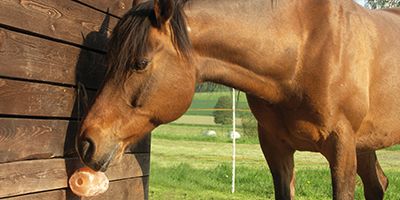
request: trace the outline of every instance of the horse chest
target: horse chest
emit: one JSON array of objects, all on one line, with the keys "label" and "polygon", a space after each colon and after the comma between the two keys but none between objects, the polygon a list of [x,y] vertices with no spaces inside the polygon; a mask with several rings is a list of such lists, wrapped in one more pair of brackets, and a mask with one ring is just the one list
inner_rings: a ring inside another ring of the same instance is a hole
[{"label": "horse chest", "polygon": [[282,122],[282,128],[287,133],[279,137],[284,140],[288,142],[293,148],[297,150],[312,151],[319,151],[320,147],[323,143],[323,142],[329,135],[331,131],[328,120],[321,120],[317,114],[308,112],[303,110],[297,111],[293,111],[281,110],[281,114],[280,119]]},{"label": "horse chest", "polygon": [[[285,142],[295,150],[308,151],[319,152],[324,141],[328,136],[330,131],[329,131],[310,121],[303,119],[274,118],[263,118],[262,120],[257,117],[259,124],[267,130],[267,134],[271,134],[274,139]],[[270,112],[269,116],[273,116],[275,114]]]},{"label": "horse chest", "polygon": [[272,134],[274,138],[286,142],[293,148],[297,150],[315,151],[319,151],[321,143],[324,139],[328,137],[330,130],[325,125],[330,123],[324,119],[321,119],[320,113],[309,111],[313,109],[305,107],[304,108],[295,110],[266,103],[259,99],[248,97],[248,101],[251,109],[259,124],[267,130],[268,134]]}]

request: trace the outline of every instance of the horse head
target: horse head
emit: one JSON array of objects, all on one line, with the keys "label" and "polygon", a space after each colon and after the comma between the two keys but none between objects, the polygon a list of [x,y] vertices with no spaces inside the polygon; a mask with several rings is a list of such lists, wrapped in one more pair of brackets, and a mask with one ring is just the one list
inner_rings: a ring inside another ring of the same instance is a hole
[{"label": "horse head", "polygon": [[77,137],[77,150],[83,162],[90,167],[96,170],[105,171],[109,163],[115,157],[120,157],[128,145],[137,142],[153,129],[161,124],[170,122],[180,117],[189,107],[194,94],[196,78],[196,70],[190,67],[190,43],[187,32],[182,9],[184,2],[176,2],[169,0],[156,0],[152,2],[145,2],[137,5],[122,18],[116,26],[111,37],[107,56],[108,72],[105,80],[94,102],[82,123],[80,134]]}]

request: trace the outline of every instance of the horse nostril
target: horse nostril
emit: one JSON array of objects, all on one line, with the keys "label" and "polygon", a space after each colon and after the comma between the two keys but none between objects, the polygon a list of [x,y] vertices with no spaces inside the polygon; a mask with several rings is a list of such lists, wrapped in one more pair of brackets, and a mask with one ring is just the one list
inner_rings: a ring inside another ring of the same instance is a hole
[{"label": "horse nostril", "polygon": [[95,151],[95,146],[93,142],[93,141],[88,138],[85,138],[81,140],[81,146],[80,144],[81,150],[80,148],[81,157],[85,160],[90,160],[93,155]]}]

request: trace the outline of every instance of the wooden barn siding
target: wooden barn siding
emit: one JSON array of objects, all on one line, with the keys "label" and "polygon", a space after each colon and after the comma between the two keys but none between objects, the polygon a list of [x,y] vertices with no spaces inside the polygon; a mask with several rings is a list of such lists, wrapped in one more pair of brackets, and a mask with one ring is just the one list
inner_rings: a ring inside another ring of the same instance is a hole
[{"label": "wooden barn siding", "polygon": [[[104,42],[104,38],[110,35],[112,29],[119,19],[95,10],[73,1],[67,0],[2,0],[0,10],[0,22],[5,25],[19,29],[21,29],[55,39],[101,51],[105,51]],[[94,33],[97,33],[96,37],[97,41],[89,44],[85,43],[85,38]]]},{"label": "wooden barn siding", "polygon": [[107,13],[107,12],[111,14],[116,16],[121,17],[125,14],[128,9],[132,7],[134,3],[138,2],[140,0],[121,0],[117,1],[103,0],[76,0],[74,1],[80,2],[89,6]]},{"label": "wooden barn siding", "polygon": [[45,84],[14,80],[4,79],[0,78],[0,114],[20,115],[31,116],[65,117],[63,118],[76,117],[76,113],[73,113],[75,102],[75,89],[71,87],[64,87]]},{"label": "wooden barn siding", "polygon": [[13,200],[135,200],[148,199],[148,176],[144,176],[140,177],[137,177],[110,181],[109,188],[106,193],[93,197],[88,197],[88,198],[76,196],[69,188],[65,188],[34,193],[31,193],[13,196],[4,197],[0,199]]},{"label": "wooden barn siding", "polygon": [[[76,133],[78,122],[73,120],[39,119],[7,118],[0,118],[0,163],[24,160],[29,159],[43,159],[65,157],[71,157],[75,156],[74,138]],[[126,153],[150,153],[150,136],[146,138],[136,145],[132,146],[126,150]]]},{"label": "wooden barn siding", "polygon": [[[78,105],[77,92],[74,87],[67,87],[54,85],[43,83],[38,83],[26,81],[8,79],[6,78],[0,78],[0,114],[17,115],[41,117],[68,118],[68,117],[77,118],[78,114],[82,115],[84,104],[82,102]],[[95,91],[88,91],[88,101],[90,102],[95,95]],[[82,100],[83,93],[79,99]],[[80,112],[78,112],[78,107],[80,107]]]},{"label": "wooden barn siding", "polygon": [[[77,169],[82,166],[76,157],[71,159],[57,159],[35,160],[7,163],[0,165],[0,191],[0,198],[3,197],[12,196],[36,192],[66,188],[69,175],[70,175]],[[143,154],[126,154],[122,157],[120,162],[115,162],[111,163],[106,173],[110,181],[138,177],[149,176],[149,156],[148,152]]]},{"label": "wooden barn siding", "polygon": [[[73,140],[78,124],[77,99],[76,90],[78,81],[88,88],[89,96],[93,97],[104,75],[104,57],[106,40],[118,20],[132,5],[133,0],[77,0],[73,1],[63,0],[1,0],[0,5],[0,199],[87,199],[74,196],[67,187],[68,176],[81,165],[74,150]],[[90,199],[147,199],[149,165],[150,137],[146,137],[143,141],[127,150],[120,163],[113,162],[107,173],[111,181],[109,190],[104,194]]]},{"label": "wooden barn siding", "polygon": [[148,199],[148,177],[139,177],[137,178],[126,179],[115,181],[111,181],[107,193],[98,196],[87,198],[80,198],[73,195],[71,191],[67,189],[58,190],[39,193],[23,195],[21,196],[6,198],[3,200],[41,200],[45,199],[54,200],[133,200]]},{"label": "wooden barn siding", "polygon": [[[0,27],[0,74],[4,77],[13,77],[22,79],[52,83],[59,83],[71,86],[75,86],[79,76],[87,88],[95,88],[99,85],[100,79],[103,75],[105,70],[104,64],[104,54],[83,49],[73,46],[57,42],[12,31]],[[77,75],[78,71],[81,74]]]}]

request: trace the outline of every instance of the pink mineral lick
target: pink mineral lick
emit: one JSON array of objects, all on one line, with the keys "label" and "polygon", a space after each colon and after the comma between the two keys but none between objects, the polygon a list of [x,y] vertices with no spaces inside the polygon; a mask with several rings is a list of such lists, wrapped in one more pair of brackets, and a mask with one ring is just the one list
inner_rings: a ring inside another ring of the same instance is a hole
[{"label": "pink mineral lick", "polygon": [[98,195],[105,192],[108,189],[109,185],[109,181],[105,174],[102,172],[97,172],[87,167],[83,167],[74,172],[74,174],[70,177],[69,181],[69,185],[72,191],[77,195],[83,197],[89,197]]}]

